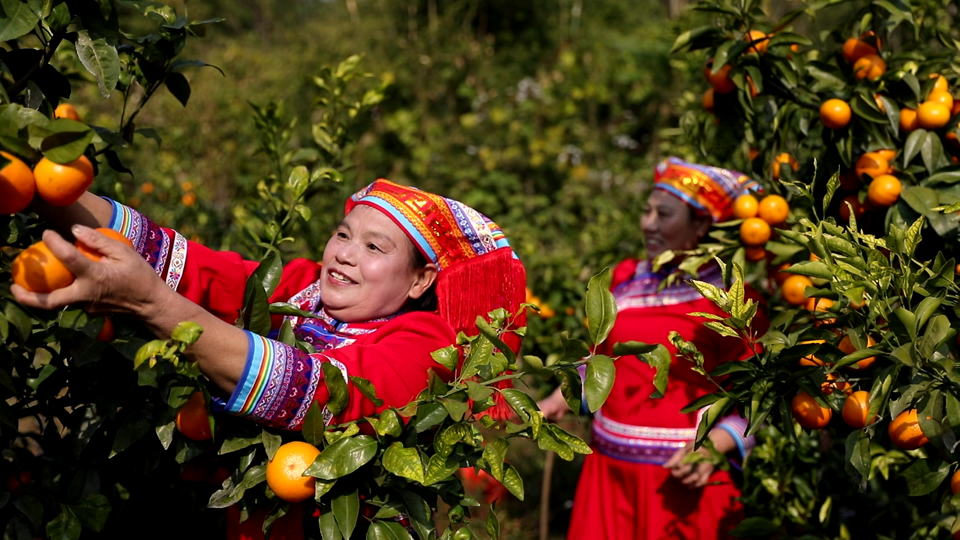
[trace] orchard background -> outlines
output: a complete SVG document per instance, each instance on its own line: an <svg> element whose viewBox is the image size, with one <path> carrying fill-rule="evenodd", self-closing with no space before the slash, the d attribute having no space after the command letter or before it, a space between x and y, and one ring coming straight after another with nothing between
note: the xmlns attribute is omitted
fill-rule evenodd
<svg viewBox="0 0 960 540"><path fill-rule="evenodd" d="M201 3L3 1L4 106L12 101L49 119L58 101L70 101L91 130L44 122L24 111L2 120L0 146L34 163L43 154L72 158L85 151L99 162L93 191L117 198L198 241L258 258L270 254L316 257L348 194L379 176L448 194L498 219L527 267L532 299L542 310L531 318L523 353L541 358L561 377L579 348L560 336L595 341L583 324L588 279L608 265L643 252L637 223L653 165L668 154L745 171L789 204L789 217L761 245L743 246L739 220L720 226L702 255L737 263L746 281L768 294L772 323L763 354L725 375L724 392L702 402L720 410L739 406L760 438L744 472L745 536L790 538L949 538L960 510L951 493L960 410L955 343L958 118L952 106L944 124L902 124L929 96L941 74L951 94L959 83L957 3L933 1L704 2L685 10L683 1L614 0L527 2L465 0L213 1ZM149 338L130 321L116 320L118 339L109 345L94 341L102 323L72 309L53 315L24 312L3 294L2 438L4 444L0 509L5 538L146 536L219 537L227 514L205 504L232 502L243 476L272 446L275 435L243 433L245 426L217 418L233 447L187 441L172 429L172 415L199 386L190 368L170 363L183 343L154 344L156 364L134 370L130 361ZM580 462L557 461L546 497L541 490L546 448L572 458L571 447L541 441L512 444L505 459L525 481L523 501L492 486L466 485L477 499L498 497L499 533L504 538L563 537ZM39 236L43 224L23 214L4 221L2 267ZM887 430L892 416L916 408L927 445L914 451L895 448ZM801 389L835 414L823 430L805 429L793 422L792 401ZM847 390L870 391L867 414L877 423L855 430L840 419ZM890 205L869 204L870 177L892 172L903 189ZM800 287L800 306L784 300L776 271L792 264L817 290ZM552 373L531 362L521 372L534 398L551 390ZM77 56L78 44L104 59L104 44L116 46L119 69L88 67ZM42 49L63 78L23 73L34 57L26 49ZM884 64L858 65L845 48L849 38L861 39ZM743 307L708 290L732 311L722 331L747 332ZM265 494L242 499L245 514L264 507L275 517L288 510ZM25 8L46 23L50 35L16 34ZM482 506L470 526L479 537L487 534L489 508ZM829 99L843 100L850 108L826 113L826 129L819 108ZM582 437L588 433L585 419L569 419L561 427ZM145 389L168 407L154 409L138 395ZM862 155L883 149L894 156L862 162ZM872 356L875 364L861 371L844 368ZM440 532L459 516L438 513ZM111 414L91 410L92 394ZM824 365L798 366L809 355ZM48 46L62 29L60 48ZM825 300L806 306L810 293Z"/></svg>

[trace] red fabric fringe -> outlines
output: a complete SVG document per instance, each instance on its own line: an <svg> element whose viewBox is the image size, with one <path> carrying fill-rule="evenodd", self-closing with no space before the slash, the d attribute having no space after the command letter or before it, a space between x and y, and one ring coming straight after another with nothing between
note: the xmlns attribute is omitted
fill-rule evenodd
<svg viewBox="0 0 960 540"><path fill-rule="evenodd" d="M458 332L463 332L469 336L477 335L476 320L478 315L486 317L489 312L502 307L512 315L517 313L521 304L526 300L526 279L525 270L521 262L513 257L511 249L499 249L488 254L459 263L443 270L438 274L437 293L439 302L438 314ZM513 416L513 411L498 392L494 406L480 415L490 415L494 420L502 420ZM513 333L505 333L501 338L515 353L519 351L521 339ZM513 321L512 328L523 327L526 323L525 310ZM493 384L500 389L512 387L511 380L506 380Z"/></svg>

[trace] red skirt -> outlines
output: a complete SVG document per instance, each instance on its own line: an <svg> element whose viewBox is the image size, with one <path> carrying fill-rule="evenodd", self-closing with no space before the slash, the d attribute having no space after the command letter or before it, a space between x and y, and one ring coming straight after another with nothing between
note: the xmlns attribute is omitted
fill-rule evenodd
<svg viewBox="0 0 960 540"><path fill-rule="evenodd" d="M596 452L586 458L577 488L568 539L584 539L663 540L667 539L702 540L727 539L727 533L743 520L743 509L738 499L740 493L727 472L719 470L714 472L708 485L700 489L693 489L685 486L659 464L629 462Z"/></svg>

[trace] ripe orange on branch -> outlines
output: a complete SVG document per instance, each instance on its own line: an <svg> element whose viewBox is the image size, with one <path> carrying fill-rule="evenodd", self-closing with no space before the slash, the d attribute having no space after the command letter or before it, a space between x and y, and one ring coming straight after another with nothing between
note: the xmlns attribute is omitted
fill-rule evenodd
<svg viewBox="0 0 960 540"><path fill-rule="evenodd" d="M845 335L838 344L838 347L843 353L847 355L851 354L857 350L853 344L849 336ZM872 356L859 360L855 365L857 369L862 370L869 368L876 362L876 356ZM867 336L866 348L873 347L876 343L875 339L871 336Z"/></svg>
<svg viewBox="0 0 960 540"><path fill-rule="evenodd" d="M841 412L843 420L850 426L856 429L861 429L865 427L876 419L876 414L869 416L869 392L865 391L856 391L849 395L846 399L842 408Z"/></svg>
<svg viewBox="0 0 960 540"><path fill-rule="evenodd" d="M781 153L775 157L772 167L773 167L773 178L778 179L780 178L780 170L781 164L788 164L795 172L799 170L799 165L796 159L788 153Z"/></svg>
<svg viewBox="0 0 960 540"><path fill-rule="evenodd" d="M904 411L889 423L888 433L894 445L901 449L908 450L917 449L926 444L930 441L923 433L919 424L918 413L916 409Z"/></svg>
<svg viewBox="0 0 960 540"><path fill-rule="evenodd" d="M299 502L314 497L316 478L302 475L320 453L319 449L308 443L301 441L294 441L282 445L277 451L273 459L268 464L266 470L266 479L268 485L280 499L290 502Z"/></svg>
<svg viewBox="0 0 960 540"><path fill-rule="evenodd" d="M715 91L712 87L707 89L702 99L702 104L705 110L709 112L713 112L715 106L715 102L714 95Z"/></svg>
<svg viewBox="0 0 960 540"><path fill-rule="evenodd" d="M916 109L904 108L900 112L900 130L906 133L912 132L920 127Z"/></svg>
<svg viewBox="0 0 960 540"><path fill-rule="evenodd" d="M712 58L705 68L704 73L709 83L716 93L722 94L726 94L735 90L736 86L729 74L732 69L731 64L726 64L714 73L712 69Z"/></svg>
<svg viewBox="0 0 960 540"><path fill-rule="evenodd" d="M748 42L752 43L748 49L748 53L759 53L762 55L766 55L770 36L763 32L758 30L752 30L744 34L744 40Z"/></svg>
<svg viewBox="0 0 960 540"><path fill-rule="evenodd" d="M177 413L175 421L177 429L185 436L190 439L196 441L208 440L212 438L212 434L207 409L204 398L203 392L198 391L193 394L182 408Z"/></svg>
<svg viewBox="0 0 960 540"><path fill-rule="evenodd" d="M807 299L805 293L806 287L812 287L813 283L807 276L799 275L793 275L786 279L781 287L781 293L784 300L790 304L797 306L803 305Z"/></svg>
<svg viewBox="0 0 960 540"><path fill-rule="evenodd" d="M874 206L881 207L888 207L895 203L899 198L902 188L901 182L895 177L891 175L880 175L873 179L868 188L868 199Z"/></svg>
<svg viewBox="0 0 960 540"><path fill-rule="evenodd" d="M54 114L55 118L60 119L68 119L80 122L81 118L75 107L68 103L62 103L55 109Z"/></svg>
<svg viewBox="0 0 960 540"><path fill-rule="evenodd" d="M78 159L66 164L55 163L47 158L43 158L34 169L37 191L44 200L54 206L68 206L74 203L89 187L92 183L94 178L94 170L92 164L86 156L80 156Z"/></svg>
<svg viewBox="0 0 960 540"><path fill-rule="evenodd" d="M789 204L781 195L770 195L765 197L759 202L758 209L758 216L770 225L775 226L779 225L785 222L789 215Z"/></svg>
<svg viewBox="0 0 960 540"><path fill-rule="evenodd" d="M859 179L865 174L873 178L888 173L890 168L888 160L877 152L868 152L859 157L855 165L855 173Z"/></svg>
<svg viewBox="0 0 960 540"><path fill-rule="evenodd" d="M753 195L747 194L738 197L734 202L733 216L737 219L745 219L757 216L759 203Z"/></svg>
<svg viewBox="0 0 960 540"><path fill-rule="evenodd" d="M868 55L876 55L878 51L875 47L857 38L851 37L846 40L843 46L842 51L843 58L849 63L852 64L861 58Z"/></svg>
<svg viewBox="0 0 960 540"><path fill-rule="evenodd" d="M0 214L10 214L22 212L30 203L36 190L36 185L33 173L25 163L13 155L6 152L0 152L1 155L9 161L0 171Z"/></svg>
<svg viewBox="0 0 960 540"><path fill-rule="evenodd" d="M852 117L852 112L850 106L846 101L834 98L826 101L822 104L819 110L820 119L822 124L829 129L835 130L844 128L849 124Z"/></svg>
<svg viewBox="0 0 960 540"><path fill-rule="evenodd" d="M744 220L740 227L740 237L743 243L748 246L761 246L767 242L771 236L771 226L765 221L757 216Z"/></svg>
<svg viewBox="0 0 960 540"><path fill-rule="evenodd" d="M878 54L868 54L856 60L853 66L854 75L857 80L867 79L871 80L875 80L881 77L886 72L886 63Z"/></svg>
<svg viewBox="0 0 960 540"><path fill-rule="evenodd" d="M932 88L931 93L939 91L947 92L949 89L948 81L941 74L933 73L928 76L932 79L936 79L933 89Z"/></svg>
<svg viewBox="0 0 960 540"><path fill-rule="evenodd" d="M67 286L74 282L75 277L72 273L60 260L55 257L44 242L40 241L22 251L13 261L11 271L13 282L29 291L39 293L48 293Z"/></svg>
<svg viewBox="0 0 960 540"><path fill-rule="evenodd" d="M821 429L827 425L832 417L832 409L821 407L810 395L804 392L800 392L792 399L791 404L792 415L802 427L809 429Z"/></svg>
<svg viewBox="0 0 960 540"><path fill-rule="evenodd" d="M940 103L929 101L921 103L917 111L917 120L919 127L926 129L933 130L938 129L944 126L949 122L951 115L951 109L945 105Z"/></svg>
<svg viewBox="0 0 960 540"><path fill-rule="evenodd" d="M926 102L938 103L945 106L951 110L954 104L954 99L952 95L947 91L943 91L935 90L928 95Z"/></svg>

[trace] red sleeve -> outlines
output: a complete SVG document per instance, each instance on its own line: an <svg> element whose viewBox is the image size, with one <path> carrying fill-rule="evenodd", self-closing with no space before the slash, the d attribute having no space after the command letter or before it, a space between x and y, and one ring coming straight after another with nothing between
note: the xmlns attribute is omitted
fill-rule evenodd
<svg viewBox="0 0 960 540"><path fill-rule="evenodd" d="M619 285L632 278L636 271L636 268L639 263L639 259L626 259L617 265L614 269L612 273L611 290Z"/></svg>

